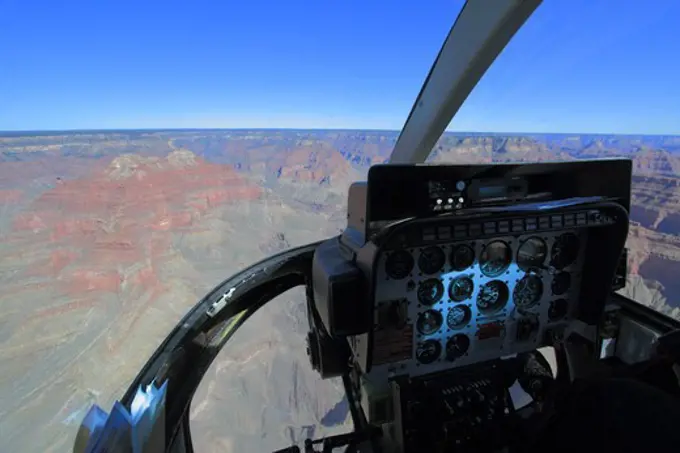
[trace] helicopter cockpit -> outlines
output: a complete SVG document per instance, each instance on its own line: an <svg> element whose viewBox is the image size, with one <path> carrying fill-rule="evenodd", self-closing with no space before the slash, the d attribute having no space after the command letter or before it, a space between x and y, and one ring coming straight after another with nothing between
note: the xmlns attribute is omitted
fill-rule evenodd
<svg viewBox="0 0 680 453"><path fill-rule="evenodd" d="M651 366L662 366L672 377L680 362L680 323L614 292L625 285L632 167L628 159L604 159L554 163L459 165L422 165L434 144L480 78L516 32L540 4L540 0L504 0L500 1L468 0L452 28L406 122L388 164L371 166L366 182L355 182L348 191L347 226L339 236L276 254L227 279L202 299L176 326L133 381L120 403L131 408L139 387L167 385L163 426L163 452L193 452L188 412L193 395L207 369L240 325L270 300L296 286L306 287L308 324L307 351L312 367L324 378L342 378L354 426L354 432L305 442L305 452L329 451L342 446L349 452L482 451L522 451L543 427L571 383L587 375L638 376ZM678 376L668 384L654 383L670 392L678 391ZM555 368L545 359L547 347L554 349ZM297 445L279 451L301 451Z"/></svg>
<svg viewBox="0 0 680 453"><path fill-rule="evenodd" d="M315 251L312 269L313 308L310 317L311 330L308 339L312 364L324 377L349 375L347 391L368 426L382 426L383 449L390 451L494 451L517 442L517 418L540 410L565 377L562 372L556 380L538 348L549 346L560 350L564 342L579 338L590 347L598 347L604 334L599 328L610 289L623 279L621 258L628 229L626 176L631 172L630 162L621 159L572 163L486 166L373 166L366 183L355 184L350 190L348 226L343 235L320 244ZM540 405L526 405L527 399Z"/></svg>

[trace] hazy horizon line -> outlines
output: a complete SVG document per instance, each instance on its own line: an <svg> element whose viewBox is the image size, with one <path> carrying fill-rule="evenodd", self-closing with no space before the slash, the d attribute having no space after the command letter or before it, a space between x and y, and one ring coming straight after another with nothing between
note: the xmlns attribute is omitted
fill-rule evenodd
<svg viewBox="0 0 680 453"><path fill-rule="evenodd" d="M202 132L220 132L237 131L242 132L257 131L310 132L378 132L399 134L402 130L394 129L384 129L328 128L287 128L240 127L236 128L143 128L135 129L131 128L91 129L56 129L34 130L0 130L0 137L20 137L24 136L93 134L140 133ZM553 135L578 136L608 136L631 137L680 137L680 134L619 133L597 132L580 133L576 132L503 132L451 131L447 130L441 135L471 135L482 136L486 135L527 136Z"/></svg>

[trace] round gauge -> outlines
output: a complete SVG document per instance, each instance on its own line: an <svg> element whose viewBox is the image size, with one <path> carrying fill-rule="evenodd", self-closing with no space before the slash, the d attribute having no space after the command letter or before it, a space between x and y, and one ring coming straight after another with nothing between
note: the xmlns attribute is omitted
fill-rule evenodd
<svg viewBox="0 0 680 453"><path fill-rule="evenodd" d="M432 363L436 361L441 355L442 347L438 340L430 339L418 344L416 351L416 358L419 363L427 365Z"/></svg>
<svg viewBox="0 0 680 453"><path fill-rule="evenodd" d="M568 303L566 299L558 299L551 302L548 312L548 316L550 321L556 321L561 319L565 317L567 313L568 309Z"/></svg>
<svg viewBox="0 0 680 453"><path fill-rule="evenodd" d="M432 278L421 282L418 287L417 293L418 301L424 305L430 306L438 302L442 297L444 293L444 284L438 279Z"/></svg>
<svg viewBox="0 0 680 453"><path fill-rule="evenodd" d="M501 281L497 280L493 280L482 286L477 297L477 305L480 310L486 312L493 312L502 308L507 302L509 295L509 291L506 285Z"/></svg>
<svg viewBox="0 0 680 453"><path fill-rule="evenodd" d="M454 271L461 271L466 269L470 267L474 263L475 255L473 248L468 245L458 245L452 251L450 259Z"/></svg>
<svg viewBox="0 0 680 453"><path fill-rule="evenodd" d="M421 271L425 274L433 274L439 272L446 262L446 257L442 249L437 246L430 246L421 251L418 261L418 265Z"/></svg>
<svg viewBox="0 0 680 453"><path fill-rule="evenodd" d="M463 334L456 334L449 339L446 344L446 356L447 360L452 361L466 354L469 348L470 344L470 338Z"/></svg>
<svg viewBox="0 0 680 453"><path fill-rule="evenodd" d="M450 284L449 289L449 297L454 301L459 302L470 298L472 294L474 289L474 285L473 281L470 277L466 276L460 276L453 279Z"/></svg>
<svg viewBox="0 0 680 453"><path fill-rule="evenodd" d="M504 241L492 241L485 247L480 256L480 264L481 272L488 277L496 277L502 274L509 266L512 260L512 253L510 248Z"/></svg>
<svg viewBox="0 0 680 453"><path fill-rule="evenodd" d="M403 250L398 250L389 255L386 261L386 272L389 277L396 280L402 279L408 276L414 267L414 259L410 252Z"/></svg>
<svg viewBox="0 0 680 453"><path fill-rule="evenodd" d="M560 272L553 276L551 286L551 290L554 295L561 295L565 293L569 290L571 282L571 275L567 272Z"/></svg>
<svg viewBox="0 0 680 453"><path fill-rule="evenodd" d="M528 274L518 281L513 291L513 301L517 307L528 308L536 304L541 298L543 291L543 286L541 278L539 276L532 274Z"/></svg>
<svg viewBox="0 0 680 453"><path fill-rule="evenodd" d="M471 317L471 312L470 308L466 305L456 305L450 309L447 315L447 326L451 329L457 329L462 327L470 321Z"/></svg>
<svg viewBox="0 0 680 453"><path fill-rule="evenodd" d="M517 252L517 263L520 268L526 270L530 268L541 268L546 258L548 249L544 240L535 236L524 241L519 248Z"/></svg>
<svg viewBox="0 0 680 453"><path fill-rule="evenodd" d="M416 327L419 332L424 335L430 335L438 331L442 325L443 321L443 317L440 311L434 310L428 310L424 312L419 314L416 324Z"/></svg>
<svg viewBox="0 0 680 453"><path fill-rule="evenodd" d="M572 233L565 233L558 237L553 244L551 252L551 265L558 269L563 269L573 263L576 259L578 257L580 242L577 236Z"/></svg>

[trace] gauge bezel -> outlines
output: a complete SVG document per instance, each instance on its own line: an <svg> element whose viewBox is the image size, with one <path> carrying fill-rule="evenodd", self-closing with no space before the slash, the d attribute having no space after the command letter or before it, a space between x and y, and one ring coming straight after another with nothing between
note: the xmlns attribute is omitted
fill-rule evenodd
<svg viewBox="0 0 680 453"><path fill-rule="evenodd" d="M450 330L458 330L463 328L468 325L472 318L472 310L470 306L465 304L458 304L449 308L447 312L446 321L447 328ZM449 323L449 317L452 311L461 309L464 313L463 321L455 324Z"/></svg>
<svg viewBox="0 0 680 453"><path fill-rule="evenodd" d="M440 360L442 353L443 348L440 341L435 339L427 339L422 341L418 342L415 353L415 358L418 365L430 365ZM418 352L427 344L431 344L435 345L436 354L433 359L429 361L425 361L421 360L421 356Z"/></svg>
<svg viewBox="0 0 680 453"><path fill-rule="evenodd" d="M549 306L547 311L548 317L549 322L558 322L563 320L567 317L569 310L569 303L567 299L563 298L558 298L550 301ZM559 303L560 309L559 316L553 316L555 308Z"/></svg>
<svg viewBox="0 0 680 453"><path fill-rule="evenodd" d="M534 273L526 273L514 286L512 294L512 301L515 306L519 308L527 309L532 307L536 305L543 297L545 286L543 283L543 280L541 276ZM518 296L520 285L523 281L527 281L531 279L538 282L539 290L535 295L534 293L534 298L528 303L518 303Z"/></svg>
<svg viewBox="0 0 680 453"><path fill-rule="evenodd" d="M453 361L468 354L470 347L472 342L469 336L463 333L457 333L447 339L445 347L445 352L446 360ZM466 342L464 351L458 350L458 344L456 344L456 339L464 338ZM451 350L455 348L457 353L451 355Z"/></svg>
<svg viewBox="0 0 680 453"><path fill-rule="evenodd" d="M576 262L578 258L582 244L578 235L570 231L561 234L555 238L550 251L550 265L559 270L562 270L570 266ZM574 256L568 255L570 259L565 262L557 262L556 249L566 238L573 238L573 242L572 247L567 247L567 251Z"/></svg>
<svg viewBox="0 0 680 453"><path fill-rule="evenodd" d="M451 267L453 271L460 272L470 268L475 264L477 258L475 248L469 244L457 244L452 246L452 249L449 258ZM462 249L466 249L470 251L472 259L471 259L470 263L463 267L456 266L456 259L455 261L456 252Z"/></svg>
<svg viewBox="0 0 680 453"><path fill-rule="evenodd" d="M513 250L508 241L500 239L493 239L484 245L483 246L479 258L479 267L480 271L485 277L492 278L497 278L507 271L513 261ZM484 256L487 254L489 249L496 244L502 244L505 250L507 261L502 268L493 273L488 273L484 268L485 263L489 260L484 260Z"/></svg>
<svg viewBox="0 0 680 453"><path fill-rule="evenodd" d="M563 270L557 273L552 277L551 286L551 291L552 295L557 296L562 296L568 293L571 287L572 276L570 272ZM559 283L558 279L564 277L562 276L566 276L566 286L564 291L558 292L555 291L556 284Z"/></svg>
<svg viewBox="0 0 680 453"><path fill-rule="evenodd" d="M435 275L441 272L443 268L446 264L446 254L440 246L434 245L421 248L420 250L417 262L418 267L418 271L424 275ZM430 262L434 262L441 261L441 263L437 268L433 270L429 269L424 269L423 262L424 253L429 250L434 251L436 250L437 256L437 261L432 261Z"/></svg>
<svg viewBox="0 0 680 453"><path fill-rule="evenodd" d="M445 291L445 287L443 283L440 278L432 277L417 283L416 296L419 303L424 306L430 307L436 304L441 301L444 296ZM427 284L434 281L436 282L436 291L437 297L430 303L424 301L421 297L421 288Z"/></svg>
<svg viewBox="0 0 680 453"><path fill-rule="evenodd" d="M404 249L399 249L388 253L387 257L385 261L385 274L390 278L394 280L402 280L410 275L413 271L415 264L415 260L412 253L408 250ZM400 255L409 257L410 261L409 269L403 276L395 275L390 271L395 256L400 256Z"/></svg>
<svg viewBox="0 0 680 453"><path fill-rule="evenodd" d="M510 294L509 288L505 281L498 279L487 281L485 284L480 286L475 303L480 313L485 314L492 314L504 309L509 300ZM499 286L499 297L495 302L488 307L481 307L478 303L484 287L494 284Z"/></svg>
<svg viewBox="0 0 680 453"><path fill-rule="evenodd" d="M450 299L454 302L462 302L471 298L475 290L475 286L473 278L469 275L460 275L453 278L450 282L448 288L448 295ZM464 297L460 298L460 296L454 297L453 289L454 285L458 282L463 281L463 280L468 281L470 285L470 290L468 294Z"/></svg>
<svg viewBox="0 0 680 453"><path fill-rule="evenodd" d="M547 243L545 239L539 236L535 235L527 238L521 241L519 245L515 254L515 262L519 268L526 271L537 268L539 269L543 267L547 258L550 254L550 250ZM542 249L542 257L539 262L534 263L534 260L527 262L520 259L520 253L525 246L530 243L538 240Z"/></svg>
<svg viewBox="0 0 680 453"><path fill-rule="evenodd" d="M434 309L430 309L420 312L416 321L416 329L419 334L423 336L430 336L435 334L442 329L444 323L444 319L443 315L440 310ZM422 330L420 324L422 319L429 314L433 314L436 319L436 328L430 332L426 332Z"/></svg>

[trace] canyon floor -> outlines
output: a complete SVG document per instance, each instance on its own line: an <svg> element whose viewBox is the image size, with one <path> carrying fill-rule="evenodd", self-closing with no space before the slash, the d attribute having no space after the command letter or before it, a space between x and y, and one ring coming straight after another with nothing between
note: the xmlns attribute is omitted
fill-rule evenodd
<svg viewBox="0 0 680 453"><path fill-rule="evenodd" d="M125 131L0 136L0 349L0 437L7 452L69 452L84 412L95 402L108 410L163 338L192 305L219 281L271 253L334 235L344 227L347 189L352 181L364 178L369 165L384 161L398 136L392 132L334 131ZM191 420L197 452L272 451L315 433L350 429L338 381L322 381L309 365L304 346L307 327L301 291L293 290L269 304L244 325L210 370L192 405ZM602 156L632 157L635 168L631 217L629 281L624 293L671 316L680 317L680 285L675 277L680 269L680 141L672 137L550 136L498 136L446 134L431 157L431 162L476 162L565 160Z"/></svg>

